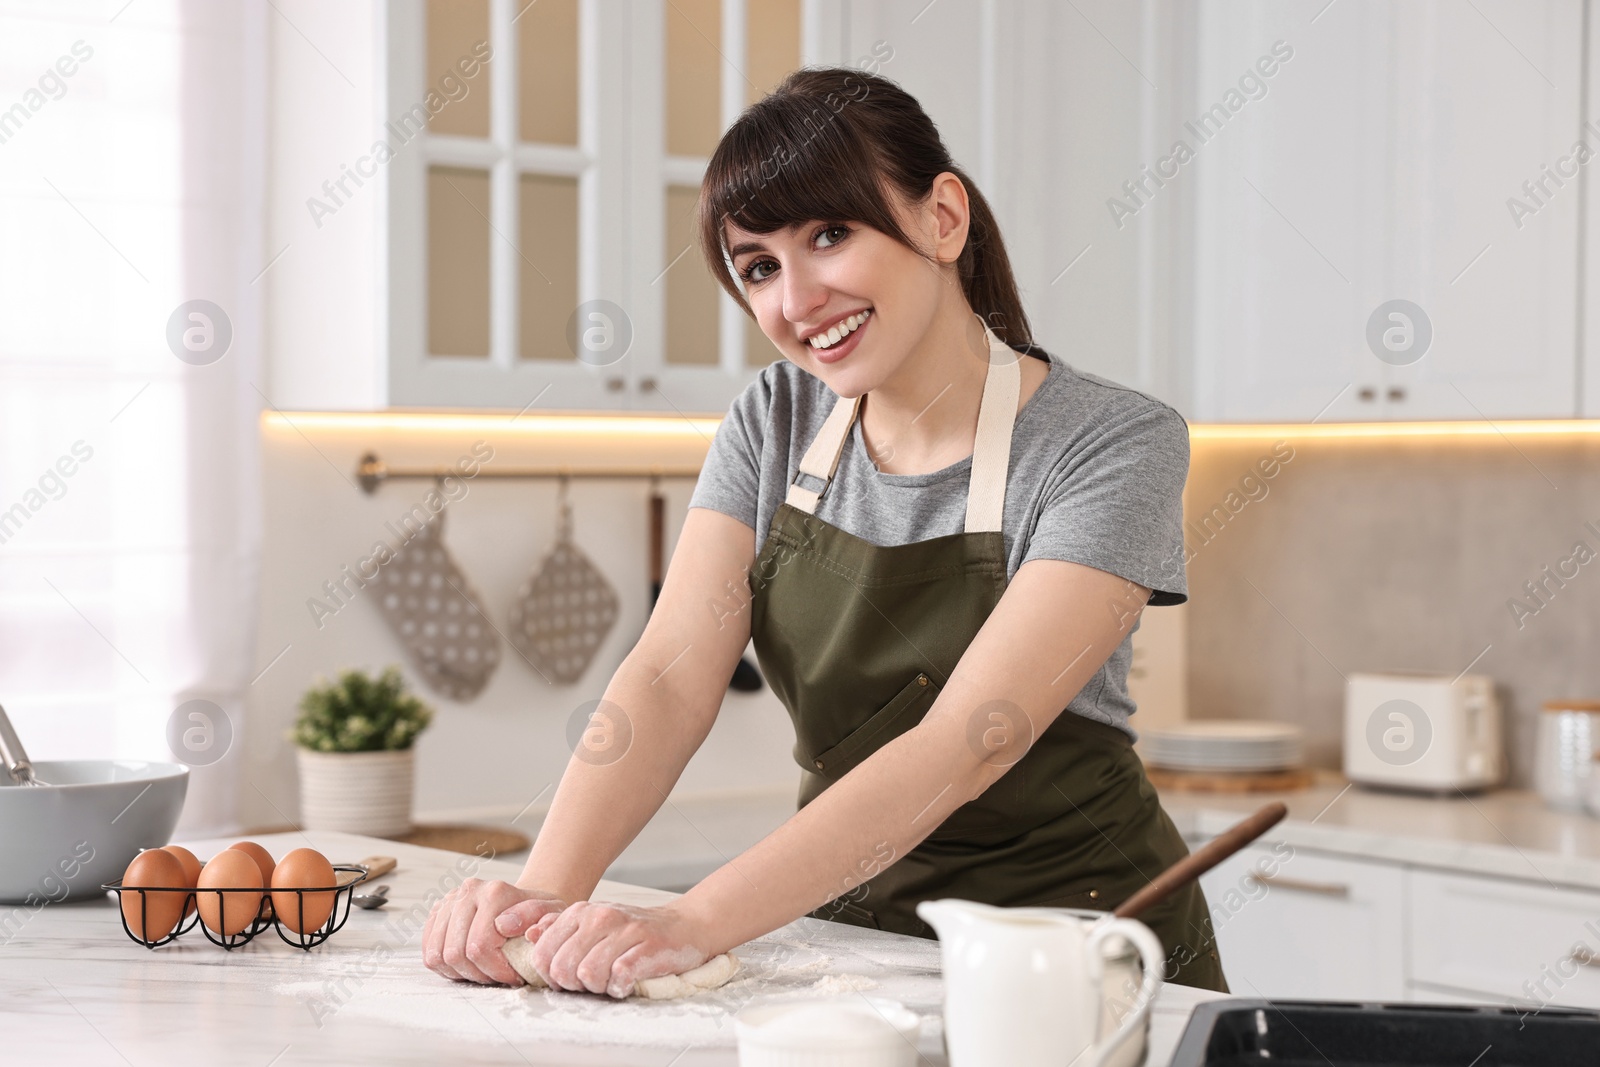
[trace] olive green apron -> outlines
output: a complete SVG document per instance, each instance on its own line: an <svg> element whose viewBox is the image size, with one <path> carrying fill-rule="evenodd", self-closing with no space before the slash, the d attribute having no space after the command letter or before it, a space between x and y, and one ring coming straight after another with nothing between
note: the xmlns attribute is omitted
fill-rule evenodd
<svg viewBox="0 0 1600 1067"><path fill-rule="evenodd" d="M813 515L837 465L860 399L839 399L804 457L751 571L752 636L762 671L795 722L801 806L922 719L1007 587L1006 551L1001 526L1011 438L1020 389L1019 355L986 330L991 351L972 463L965 532L894 546L876 546ZM920 844L900 857L883 848L865 864L871 879L813 912L813 916L931 939L934 931L914 913L919 901L953 896L996 905L1112 909L1188 851L1162 807L1125 732L1064 709L1011 769L980 796L956 810ZM1226 992L1207 905L1197 883L1141 916L1167 948L1167 980ZM974 723L975 746L989 729L1013 726L1001 717Z"/></svg>

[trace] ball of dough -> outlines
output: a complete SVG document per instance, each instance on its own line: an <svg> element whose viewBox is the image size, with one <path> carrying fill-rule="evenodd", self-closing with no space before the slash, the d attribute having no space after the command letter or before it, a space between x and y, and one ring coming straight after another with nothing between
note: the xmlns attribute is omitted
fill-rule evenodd
<svg viewBox="0 0 1600 1067"><path fill-rule="evenodd" d="M717 988L725 984L738 972L739 962L731 953L723 953L684 973L643 979L636 982L631 996L654 1000L678 999ZM531 963L534 944L521 935L507 940L504 949L507 960L532 989L548 988Z"/></svg>

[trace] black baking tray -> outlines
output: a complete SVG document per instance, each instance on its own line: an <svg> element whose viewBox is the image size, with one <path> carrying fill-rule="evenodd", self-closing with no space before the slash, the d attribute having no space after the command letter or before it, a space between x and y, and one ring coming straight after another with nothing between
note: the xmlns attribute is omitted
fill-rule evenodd
<svg viewBox="0 0 1600 1067"><path fill-rule="evenodd" d="M1550 1065L1600 1064L1600 1013L1569 1010L1400 1003L1357 1003L1231 999L1206 1002L1196 1007L1171 1059L1171 1067L1329 1067L1546 1067Z"/></svg>

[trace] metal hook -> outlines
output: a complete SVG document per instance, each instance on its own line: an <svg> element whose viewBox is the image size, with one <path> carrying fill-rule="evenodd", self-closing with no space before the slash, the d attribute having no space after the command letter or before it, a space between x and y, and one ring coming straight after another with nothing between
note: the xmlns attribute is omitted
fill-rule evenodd
<svg viewBox="0 0 1600 1067"><path fill-rule="evenodd" d="M563 470L559 476L558 499L558 539L562 541L570 540L572 531L572 509L569 497L569 485L570 479L569 472Z"/></svg>
<svg viewBox="0 0 1600 1067"><path fill-rule="evenodd" d="M443 483L445 477L441 474L434 477L435 487L441 499L440 508L431 521L436 524L435 528L438 533L442 534L444 529L446 511L449 501L448 497L445 493Z"/></svg>

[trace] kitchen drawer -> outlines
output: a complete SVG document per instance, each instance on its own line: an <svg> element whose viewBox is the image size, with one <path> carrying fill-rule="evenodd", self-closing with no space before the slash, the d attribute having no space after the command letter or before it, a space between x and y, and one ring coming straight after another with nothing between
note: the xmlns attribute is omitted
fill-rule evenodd
<svg viewBox="0 0 1600 1067"><path fill-rule="evenodd" d="M1404 1000L1404 872L1400 867L1308 852L1281 844L1247 848L1202 877L1228 983L1234 994L1275 998Z"/></svg>
<svg viewBox="0 0 1600 1067"><path fill-rule="evenodd" d="M1412 976L1414 981L1537 1004L1550 1003L1567 1007L1600 1008L1600 892L1558 888L1541 883L1485 878L1418 870L1411 875L1411 937Z"/></svg>
<svg viewBox="0 0 1600 1067"><path fill-rule="evenodd" d="M1422 1004L1461 1006L1482 1006L1507 1007L1506 998L1486 994L1426 985L1413 982L1408 987L1407 1002Z"/></svg>

